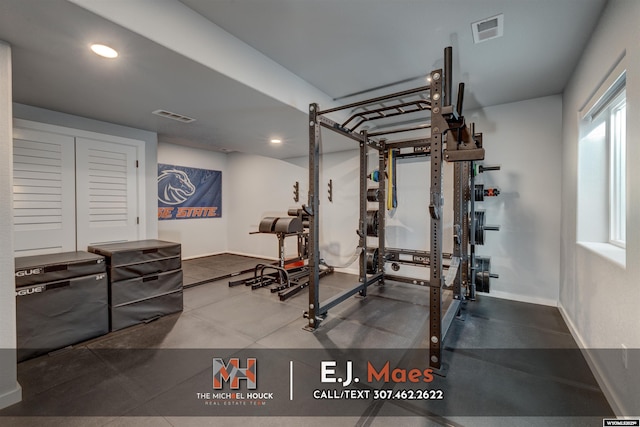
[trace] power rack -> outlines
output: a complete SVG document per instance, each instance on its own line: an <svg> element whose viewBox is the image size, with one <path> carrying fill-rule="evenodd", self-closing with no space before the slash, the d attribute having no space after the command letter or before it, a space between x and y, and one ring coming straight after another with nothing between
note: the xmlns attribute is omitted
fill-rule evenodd
<svg viewBox="0 0 640 427"><path fill-rule="evenodd" d="M330 309L355 294L366 296L368 285L384 283L385 278L396 281L400 278L384 273L384 263L408 254L405 250L385 248L385 175L387 155L394 150L396 155L402 149L413 149L412 156L429 156L431 169L429 194L430 236L430 251L410 254L417 263L429 266L429 277L413 282L428 287L430 292L429 333L429 365L436 370L441 370L441 343L464 298L475 295L475 273L480 273L488 288L489 271L478 271L478 268L488 268L488 263L477 263L474 257L476 222L471 195L474 161L483 160L485 152L481 133L476 133L473 125L468 127L462 114L464 84L460 82L456 105L452 104L452 47L444 49L444 68L431 71L429 85L324 110L315 103L309 105L309 181L308 204L302 206L309 218L309 305L304 317L309 320L305 328L312 331L318 327ZM321 128L329 129L359 143L360 153L359 248L359 281L354 287L323 301L319 301L320 257L319 245L320 199L319 168L321 137ZM454 162L454 249L453 254L442 254L443 233L442 217L443 205L442 182L444 161ZM387 125L390 118L415 113L431 117L427 125L399 127L384 131L369 132L361 125L379 120ZM373 191L367 188L368 149L378 150L379 187ZM454 264L459 264L453 280L452 286L446 286L443 274L443 259L445 255ZM430 136L393 141L386 139L391 134L426 130ZM327 114L350 109L353 114L341 124L328 118ZM453 291L453 299L447 310L443 311L442 291L446 288ZM367 245L367 235L379 237L376 247ZM367 210L367 203L375 200L379 203L377 211Z"/></svg>

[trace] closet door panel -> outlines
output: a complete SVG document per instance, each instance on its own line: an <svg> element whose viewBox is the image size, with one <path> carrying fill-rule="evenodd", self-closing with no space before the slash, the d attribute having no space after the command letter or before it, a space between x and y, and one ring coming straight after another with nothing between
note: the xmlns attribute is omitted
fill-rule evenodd
<svg viewBox="0 0 640 427"><path fill-rule="evenodd" d="M76 243L75 227L76 223L74 137L24 128L14 128L13 151L13 216L15 235L15 256L22 256L75 251Z"/></svg>
<svg viewBox="0 0 640 427"><path fill-rule="evenodd" d="M137 150L134 146L86 138L76 138L76 193L78 209L77 214L77 250L85 250L90 245L136 240L140 238L139 234Z"/></svg>

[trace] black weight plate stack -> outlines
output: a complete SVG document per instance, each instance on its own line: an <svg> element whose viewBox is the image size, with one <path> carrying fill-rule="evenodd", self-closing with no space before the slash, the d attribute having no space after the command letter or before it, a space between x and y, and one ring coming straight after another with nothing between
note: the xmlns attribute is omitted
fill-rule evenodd
<svg viewBox="0 0 640 427"><path fill-rule="evenodd" d="M378 269L378 248L367 248L365 256L366 260L367 274L375 274Z"/></svg>
<svg viewBox="0 0 640 427"><path fill-rule="evenodd" d="M475 280L476 287L476 291L480 292L489 293L490 291L490 279L489 272L485 271L480 271L476 273L476 282Z"/></svg>
<svg viewBox="0 0 640 427"><path fill-rule="evenodd" d="M484 245L485 231L484 227L485 225L485 211L475 211L475 243L479 245Z"/></svg>
<svg viewBox="0 0 640 427"><path fill-rule="evenodd" d="M379 210L371 210L367 212L367 218L366 222L367 228L367 236L378 237L378 216Z"/></svg>

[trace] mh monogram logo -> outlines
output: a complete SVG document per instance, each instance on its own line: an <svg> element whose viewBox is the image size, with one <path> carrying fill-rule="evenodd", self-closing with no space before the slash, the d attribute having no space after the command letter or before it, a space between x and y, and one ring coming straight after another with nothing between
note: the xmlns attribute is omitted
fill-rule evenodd
<svg viewBox="0 0 640 427"><path fill-rule="evenodd" d="M213 389L223 389L223 382L230 382L230 388L236 390L240 388L240 380L245 380L247 384L247 389L253 390L257 388L257 358L247 358L246 363L247 363L246 368L240 368L240 363L238 358L230 358L228 364L225 364L223 358L213 358Z"/></svg>

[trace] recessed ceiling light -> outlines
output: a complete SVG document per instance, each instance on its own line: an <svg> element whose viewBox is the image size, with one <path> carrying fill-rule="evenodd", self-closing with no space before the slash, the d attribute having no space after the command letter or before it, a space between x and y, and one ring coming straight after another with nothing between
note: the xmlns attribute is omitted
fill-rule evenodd
<svg viewBox="0 0 640 427"><path fill-rule="evenodd" d="M118 56L118 52L112 48L108 46L101 44L92 44L91 46L91 50L98 55L107 58L115 58Z"/></svg>
<svg viewBox="0 0 640 427"><path fill-rule="evenodd" d="M273 144L279 144L283 141L280 139L274 138L269 141Z"/></svg>

